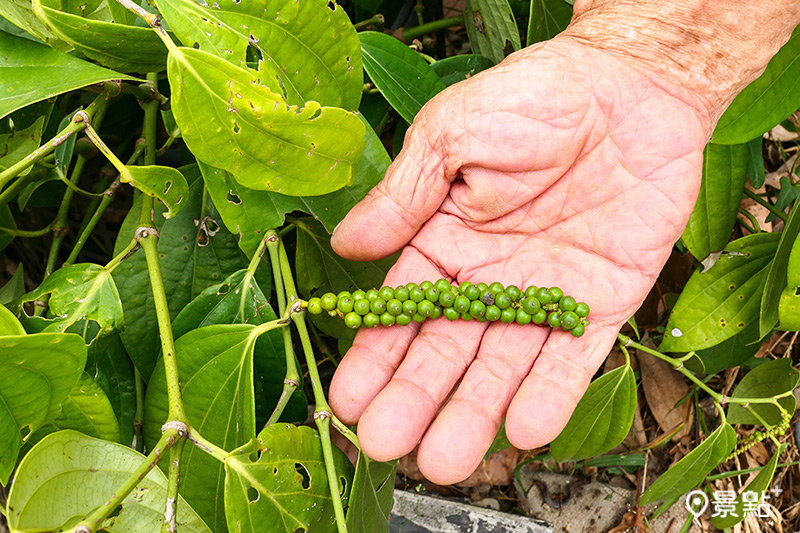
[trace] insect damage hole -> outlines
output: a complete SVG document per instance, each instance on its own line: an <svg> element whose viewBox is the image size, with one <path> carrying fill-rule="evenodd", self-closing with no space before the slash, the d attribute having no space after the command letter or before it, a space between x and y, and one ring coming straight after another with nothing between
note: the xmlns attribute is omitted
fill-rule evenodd
<svg viewBox="0 0 800 533"><path fill-rule="evenodd" d="M238 134L241 131L239 126L237 122L234 122L233 125L233 132L234 134Z"/></svg>
<svg viewBox="0 0 800 533"><path fill-rule="evenodd" d="M337 6L333 1L329 0L327 4L327 6L331 11L335 11L337 7Z"/></svg>
<svg viewBox="0 0 800 533"><path fill-rule="evenodd" d="M253 488L255 487L250 486L247 490L247 496L249 503L253 503L257 502L260 498L260 494L257 489Z"/></svg>
<svg viewBox="0 0 800 533"><path fill-rule="evenodd" d="M235 193L231 190L230 189L227 193L226 197L227 201L235 205L240 205L242 202L240 196Z"/></svg>
<svg viewBox="0 0 800 533"><path fill-rule="evenodd" d="M169 191L172 185L172 181L167 181L163 190L163 194L167 194Z"/></svg>
<svg viewBox="0 0 800 533"><path fill-rule="evenodd" d="M295 463L295 469L301 477L301 484L303 489L305 490L309 489L310 485L310 475L308 471L305 466L300 463Z"/></svg>

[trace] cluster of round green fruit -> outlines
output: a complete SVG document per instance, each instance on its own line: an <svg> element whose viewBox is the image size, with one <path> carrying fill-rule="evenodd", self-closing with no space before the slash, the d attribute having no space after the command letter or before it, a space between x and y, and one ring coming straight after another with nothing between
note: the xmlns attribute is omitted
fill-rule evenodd
<svg viewBox="0 0 800 533"><path fill-rule="evenodd" d="M411 283L393 288L386 286L379 289L348 291L343 291L338 294L327 293L320 297L311 298L307 303L307 310L313 314L328 313L332 316L342 318L347 326L352 328L403 325L443 316L452 322L457 319L509 323L546 325L568 331L577 338L583 335L588 322L589 306L566 295L557 287L529 287L523 290L513 285L505 286L498 282L492 284L464 282L456 286L444 278L435 282L425 281L419 284Z"/></svg>

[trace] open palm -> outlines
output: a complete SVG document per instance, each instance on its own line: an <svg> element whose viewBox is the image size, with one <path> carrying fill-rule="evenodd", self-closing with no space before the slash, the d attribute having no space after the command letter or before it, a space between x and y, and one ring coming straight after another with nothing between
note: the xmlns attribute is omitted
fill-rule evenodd
<svg viewBox="0 0 800 533"><path fill-rule="evenodd" d="M344 422L356 424L364 452L378 460L391 460L412 451L419 442L418 465L433 482L450 483L466 478L480 462L505 417L507 435L514 446L527 449L548 443L561 431L593 375L613 345L618 330L644 300L689 217L699 186L703 148L712 126L686 95L634 67L633 62L567 39L556 39L510 56L501 65L445 90L421 110L406 138L404 148L382 182L344 220L332 241L337 252L350 259L371 260L406 247L385 281L388 286L444 278L463 281L558 287L591 306L590 324L582 338L544 327L438 320L407 326L360 331L331 383L331 407Z"/></svg>

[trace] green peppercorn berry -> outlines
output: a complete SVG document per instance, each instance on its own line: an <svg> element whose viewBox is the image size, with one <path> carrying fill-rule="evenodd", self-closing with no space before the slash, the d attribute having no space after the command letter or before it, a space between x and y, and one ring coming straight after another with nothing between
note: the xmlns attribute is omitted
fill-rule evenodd
<svg viewBox="0 0 800 533"><path fill-rule="evenodd" d="M367 315L370 311L370 304L369 300L365 299L361 299L354 302L354 312L361 316Z"/></svg>
<svg viewBox="0 0 800 533"><path fill-rule="evenodd" d="M501 309L506 309L510 307L512 302L511 299L505 291L495 294L495 304Z"/></svg>
<svg viewBox="0 0 800 533"><path fill-rule="evenodd" d="M403 311L403 304L397 299L391 299L386 302L386 308L388 313L394 316L400 315Z"/></svg>
<svg viewBox="0 0 800 533"><path fill-rule="evenodd" d="M411 323L412 319L410 315L404 313L399 315L396 318L396 323L401 326L405 326Z"/></svg>
<svg viewBox="0 0 800 533"><path fill-rule="evenodd" d="M321 306L321 298L315 297L309 300L307 304L307 309L309 313L314 314L321 314L323 310Z"/></svg>
<svg viewBox="0 0 800 533"><path fill-rule="evenodd" d="M552 296L552 302L559 302L560 300L564 295L563 291L561 288L557 287L552 287L549 289Z"/></svg>
<svg viewBox="0 0 800 533"><path fill-rule="evenodd" d="M337 304L337 309L342 313L346 314L353 311L354 301L351 296L345 296L339 298Z"/></svg>
<svg viewBox="0 0 800 533"><path fill-rule="evenodd" d="M571 329L570 332L574 337L581 337L584 333L584 327L582 324L578 324L578 325Z"/></svg>
<svg viewBox="0 0 800 533"><path fill-rule="evenodd" d="M379 296L385 301L389 301L395 297L395 292L393 288L387 286L383 286L379 291Z"/></svg>
<svg viewBox="0 0 800 533"><path fill-rule="evenodd" d="M419 286L421 290L426 291L429 289L434 287L434 286L433 282L432 282L428 280L422 282Z"/></svg>
<svg viewBox="0 0 800 533"><path fill-rule="evenodd" d="M489 286L485 283L481 282L476 285L479 291L485 291L489 289Z"/></svg>
<svg viewBox="0 0 800 533"><path fill-rule="evenodd" d="M486 306L482 301L475 301L471 302L470 309L470 314L475 318L484 318L486 311Z"/></svg>
<svg viewBox="0 0 800 533"><path fill-rule="evenodd" d="M553 297L549 289L542 287L537 292L536 296L542 306L550 303L553 301Z"/></svg>
<svg viewBox="0 0 800 533"><path fill-rule="evenodd" d="M386 302L382 298L378 297L370 302L370 311L375 314L380 315L386 311Z"/></svg>
<svg viewBox="0 0 800 533"><path fill-rule="evenodd" d="M405 285L408 290L410 291L415 288L419 288L419 285L415 283L412 282Z"/></svg>
<svg viewBox="0 0 800 533"><path fill-rule="evenodd" d="M560 320L561 328L565 330L570 330L577 326L580 322L580 319L577 314L572 311L566 311L561 314Z"/></svg>
<svg viewBox="0 0 800 533"><path fill-rule="evenodd" d="M447 307L443 309L443 315L446 319L450 321L454 321L460 318L461 314L452 307Z"/></svg>
<svg viewBox="0 0 800 533"><path fill-rule="evenodd" d="M561 313L554 311L549 314L547 318L547 323L553 328L560 328L561 324L560 321Z"/></svg>
<svg viewBox="0 0 800 533"><path fill-rule="evenodd" d="M442 307L438 305L434 305L434 307L433 311L430 316L431 319L437 319L441 317L443 313L443 309Z"/></svg>
<svg viewBox="0 0 800 533"><path fill-rule="evenodd" d="M532 314L532 323L539 325L544 324L547 320L548 316L545 310L540 308L539 310Z"/></svg>
<svg viewBox="0 0 800 533"><path fill-rule="evenodd" d="M415 287L409 290L409 297L411 301L418 303L425 299L425 293L420 287Z"/></svg>
<svg viewBox="0 0 800 533"><path fill-rule="evenodd" d="M500 320L502 323L509 324L515 322L516 318L516 310L512 308L503 309Z"/></svg>
<svg viewBox="0 0 800 533"><path fill-rule="evenodd" d="M528 314L532 315L541 309L541 305L538 299L534 297L526 297L521 301L522 308Z"/></svg>
<svg viewBox="0 0 800 533"><path fill-rule="evenodd" d="M508 295L512 302L515 302L520 300L522 296L522 292L516 285L510 285L505 289L505 293Z"/></svg>
<svg viewBox="0 0 800 533"><path fill-rule="evenodd" d="M453 308L460 313L464 313L468 312L470 305L470 299L463 295L459 295L455 300L453 304Z"/></svg>
<svg viewBox="0 0 800 533"><path fill-rule="evenodd" d="M464 321L469 321L474 320L474 317L468 312L466 312L461 314L461 319Z"/></svg>
<svg viewBox="0 0 800 533"><path fill-rule="evenodd" d="M440 293L439 297L438 302L442 307L448 308L452 307L456 299L456 295L450 290L445 291Z"/></svg>
<svg viewBox="0 0 800 533"><path fill-rule="evenodd" d="M573 311L576 309L577 303L573 297L569 296L563 296L559 302L559 306L562 311Z"/></svg>
<svg viewBox="0 0 800 533"><path fill-rule="evenodd" d="M332 293L325 293L321 299L321 306L323 310L330 311L336 309L338 298Z"/></svg>
<svg viewBox="0 0 800 533"><path fill-rule="evenodd" d="M417 303L411 300L406 300L408 301L403 302L403 313L408 314L406 315L412 316L417 313L417 309L418 305Z"/></svg>
<svg viewBox="0 0 800 533"><path fill-rule="evenodd" d="M414 322L421 323L425 321L427 317L424 316L418 313L415 313L412 318Z"/></svg>
<svg viewBox="0 0 800 533"><path fill-rule="evenodd" d="M344 320L345 325L350 328L355 329L359 328L362 324L362 316L354 312L350 312L345 315Z"/></svg>
<svg viewBox="0 0 800 533"><path fill-rule="evenodd" d="M409 299L409 291L407 287L401 285L395 289L395 298L400 301L403 302Z"/></svg>
<svg viewBox="0 0 800 533"><path fill-rule="evenodd" d="M488 321L485 316L477 316L479 317L474 317L476 321L480 323L484 323L488 322Z"/></svg>
<svg viewBox="0 0 800 533"><path fill-rule="evenodd" d="M452 287L451 283L447 280L442 278L442 279L437 280L434 286L438 289L440 293L442 292L449 291L453 288Z"/></svg>
<svg viewBox="0 0 800 533"><path fill-rule="evenodd" d="M487 306L495 303L495 295L491 291L487 289L488 290L481 291L480 299L479 300Z"/></svg>
<svg viewBox="0 0 800 533"><path fill-rule="evenodd" d="M487 320L492 321L496 321L500 319L502 311L497 305L490 305L486 307L485 316Z"/></svg>
<svg viewBox="0 0 800 533"><path fill-rule="evenodd" d="M375 289L371 289L366 292L366 299L370 301L374 300L378 298L379 298L379 291Z"/></svg>
<svg viewBox="0 0 800 533"><path fill-rule="evenodd" d="M395 324L396 320L395 316L390 314L387 312L380 315L380 319L381 325L386 326L391 326Z"/></svg>
<svg viewBox="0 0 800 533"><path fill-rule="evenodd" d="M377 327L380 323L380 317L376 314L371 312L363 316L362 320L363 326L370 328Z"/></svg>
<svg viewBox="0 0 800 533"><path fill-rule="evenodd" d="M463 281L458 287L459 292L463 295L465 291L468 287L472 287L473 285L472 283L468 281Z"/></svg>
<svg viewBox="0 0 800 533"><path fill-rule="evenodd" d="M463 290L463 295L470 300L475 300L479 299L482 291L475 285L471 284Z"/></svg>
<svg viewBox="0 0 800 533"><path fill-rule="evenodd" d="M434 310L435 304L429 300L424 300L418 304L417 308L417 312L422 315L426 317L430 317Z"/></svg>
<svg viewBox="0 0 800 533"><path fill-rule="evenodd" d="M516 314L515 319L518 324L522 325L526 325L530 324L532 320L532 316L523 309L521 308L516 310Z"/></svg>
<svg viewBox="0 0 800 533"><path fill-rule="evenodd" d="M366 292L360 289L355 291L352 294L352 298L355 300L365 299L366 297Z"/></svg>
<svg viewBox="0 0 800 533"><path fill-rule="evenodd" d="M574 310L579 317L584 318L588 316L590 312L590 308L587 304L583 302L578 302Z"/></svg>
<svg viewBox="0 0 800 533"><path fill-rule="evenodd" d="M433 303L438 302L440 291L435 287L431 287L425 290L425 298L429 301Z"/></svg>
<svg viewBox="0 0 800 533"><path fill-rule="evenodd" d="M527 297L536 297L538 293L539 289L539 287L535 286L530 286L525 289L524 294Z"/></svg>
<svg viewBox="0 0 800 533"><path fill-rule="evenodd" d="M496 294L501 292L504 291L504 286L502 283L498 282L494 282L489 285L488 290Z"/></svg>

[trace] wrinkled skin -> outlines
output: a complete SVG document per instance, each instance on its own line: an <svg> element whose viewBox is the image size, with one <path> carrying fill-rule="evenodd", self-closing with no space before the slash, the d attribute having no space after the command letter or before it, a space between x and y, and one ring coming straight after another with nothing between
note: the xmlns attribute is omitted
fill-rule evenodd
<svg viewBox="0 0 800 533"><path fill-rule="evenodd" d="M333 248L344 257L368 261L404 248L400 259L387 276L387 286L435 279L558 287L591 306L591 324L582 338L544 327L438 320L416 325L360 331L334 376L330 391L330 405L343 422L357 425L363 451L376 460L396 459L419 446L418 460L421 471L433 482L445 484L464 480L479 464L505 416L507 437L517 448L530 449L550 442L562 430L594 374L613 346L619 329L643 301L685 226L699 188L703 148L713 126L694 96L638 68L633 61L563 37L509 56L501 65L447 89L423 108L406 136L404 148L382 182L352 211L335 232Z"/></svg>

